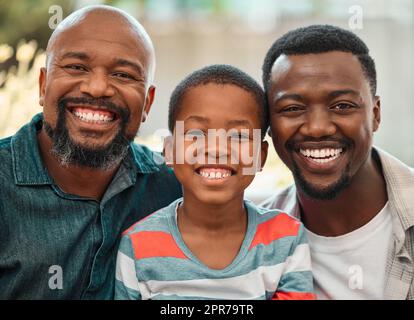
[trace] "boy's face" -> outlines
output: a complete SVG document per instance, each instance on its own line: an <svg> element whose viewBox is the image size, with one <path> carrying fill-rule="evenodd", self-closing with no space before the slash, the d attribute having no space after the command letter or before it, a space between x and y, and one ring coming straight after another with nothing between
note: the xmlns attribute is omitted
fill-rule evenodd
<svg viewBox="0 0 414 320"><path fill-rule="evenodd" d="M259 112L260 108L252 94L234 85L205 84L189 89L185 94L181 102L177 116L172 150L165 150L173 153L172 157L175 174L182 185L185 197L192 196L198 201L210 204L224 204L235 198L243 198L244 189L253 181L255 171L264 165L267 153L267 142L262 142L260 136L261 122Z"/></svg>

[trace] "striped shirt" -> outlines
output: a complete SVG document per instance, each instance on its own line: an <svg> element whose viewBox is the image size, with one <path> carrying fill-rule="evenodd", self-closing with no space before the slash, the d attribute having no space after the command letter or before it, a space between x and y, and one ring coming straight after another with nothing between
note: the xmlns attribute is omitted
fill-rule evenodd
<svg viewBox="0 0 414 320"><path fill-rule="evenodd" d="M238 254L230 265L220 270L211 269L198 260L187 247L180 234L176 220L177 208L182 198L140 221L124 232L118 252L116 271L115 299L232 299L314 299L309 247L306 238L303 225L296 219L278 210L272 210L256 207L252 202L245 200L248 222L246 234Z"/></svg>
<svg viewBox="0 0 414 320"><path fill-rule="evenodd" d="M383 176L386 183L389 209L392 213L392 242L389 246L386 270L385 293L384 292L385 299L396 300L414 300L414 196L414 170L386 152L376 147L372 150L372 156L381 163ZM265 201L262 205L267 208L280 208L285 211L290 213L296 218L300 219L300 210L296 195L296 187L292 185Z"/></svg>

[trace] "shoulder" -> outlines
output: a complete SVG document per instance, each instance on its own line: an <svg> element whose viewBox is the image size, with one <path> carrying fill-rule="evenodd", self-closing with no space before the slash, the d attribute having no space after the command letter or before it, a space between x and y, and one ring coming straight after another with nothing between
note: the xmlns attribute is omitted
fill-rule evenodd
<svg viewBox="0 0 414 320"><path fill-rule="evenodd" d="M169 221L175 213L176 204L180 199L176 200L167 206L156 211L135 223L121 234L124 237L130 237L142 232L152 232L156 233L159 232L170 233Z"/></svg>
<svg viewBox="0 0 414 320"><path fill-rule="evenodd" d="M302 231L302 223L296 218L282 210L265 208L260 206L256 206L251 203L249 203L250 210L255 211L257 224L255 235L256 243L261 243L265 245L277 240L289 237L290 238L299 236Z"/></svg>
<svg viewBox="0 0 414 320"><path fill-rule="evenodd" d="M11 143L12 137L6 137L8 138L0 139L0 177L11 177L13 173L12 164L12 156Z"/></svg>
<svg viewBox="0 0 414 320"><path fill-rule="evenodd" d="M173 171L165 164L165 160L163 156L162 156L160 152L153 151L147 147L143 145L135 143L130 144L134 162L138 169L140 171L144 173L160 173L164 175L174 176Z"/></svg>
<svg viewBox="0 0 414 320"><path fill-rule="evenodd" d="M294 184L284 189L279 191L278 191L271 197L267 199L259 205L262 207L270 209L278 209L288 213L294 216L298 216L298 206L296 194L296 188Z"/></svg>
<svg viewBox="0 0 414 320"><path fill-rule="evenodd" d="M392 155L381 149L377 147L373 147L373 153L372 153L374 157L379 159L382 165L384 173L386 177L390 175L394 176L398 178L405 178L414 179L414 168L407 165Z"/></svg>
<svg viewBox="0 0 414 320"><path fill-rule="evenodd" d="M172 220L174 219L175 210L178 199L168 206L161 209L132 225L129 229L124 232L121 240L120 249L123 250L132 252L136 260L144 258L170 257L185 258L184 254L177 244L175 240Z"/></svg>
<svg viewBox="0 0 414 320"><path fill-rule="evenodd" d="M10 152L11 147L11 143L12 137L8 137L6 138L0 139L0 156L3 156L5 154L9 154Z"/></svg>

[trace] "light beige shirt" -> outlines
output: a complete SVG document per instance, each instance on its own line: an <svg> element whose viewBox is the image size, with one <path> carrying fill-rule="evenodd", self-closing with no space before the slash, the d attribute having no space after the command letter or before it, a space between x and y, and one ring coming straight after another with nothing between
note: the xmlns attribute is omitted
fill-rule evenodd
<svg viewBox="0 0 414 320"><path fill-rule="evenodd" d="M385 299L414 299L414 285L413 281L414 275L414 206L414 170L384 151L378 148L373 148L373 153L379 157L382 167L387 189L389 209L392 213L393 229L392 242L389 248L386 270ZM278 208L300 219L300 212L296 194L296 187L293 185L266 200L261 206L268 208Z"/></svg>

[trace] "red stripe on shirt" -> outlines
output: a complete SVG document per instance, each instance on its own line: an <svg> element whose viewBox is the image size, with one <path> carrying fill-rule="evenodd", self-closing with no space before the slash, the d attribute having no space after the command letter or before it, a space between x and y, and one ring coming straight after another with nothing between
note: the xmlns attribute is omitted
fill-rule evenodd
<svg viewBox="0 0 414 320"><path fill-rule="evenodd" d="M267 245L274 241L287 236L297 236L300 228L300 223L295 219L291 217L285 213L281 213L265 222L258 225L256 233L250 246L249 250L253 248L259 244Z"/></svg>
<svg viewBox="0 0 414 320"><path fill-rule="evenodd" d="M306 292L275 292L275 293L272 298L272 300L316 300L316 295L312 293Z"/></svg>
<svg viewBox="0 0 414 320"><path fill-rule="evenodd" d="M133 246L135 257L136 259L156 257L162 257L187 258L177 245L171 234L159 231L139 231L141 232L134 233L130 235L131 241Z"/></svg>

